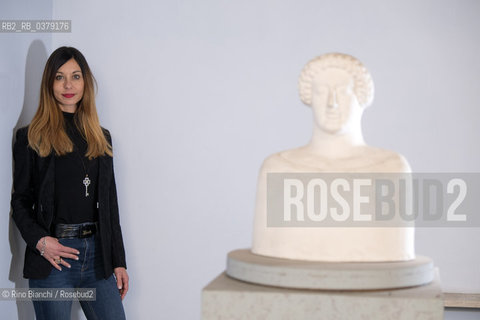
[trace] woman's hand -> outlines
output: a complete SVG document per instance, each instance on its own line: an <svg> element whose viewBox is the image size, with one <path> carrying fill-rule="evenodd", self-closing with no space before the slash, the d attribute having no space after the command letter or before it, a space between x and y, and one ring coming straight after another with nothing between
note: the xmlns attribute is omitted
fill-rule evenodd
<svg viewBox="0 0 480 320"><path fill-rule="evenodd" d="M118 267L114 269L114 273L119 291L121 296L122 301L123 300L127 293L129 286L129 278L126 269L122 267Z"/></svg>
<svg viewBox="0 0 480 320"><path fill-rule="evenodd" d="M43 253L43 257L51 263L57 270L62 271L61 265L65 266L69 268L72 267L62 258L67 258L71 259L78 260L79 251L73 248L64 246L60 244L57 238L47 236L40 239L37 244L36 249Z"/></svg>

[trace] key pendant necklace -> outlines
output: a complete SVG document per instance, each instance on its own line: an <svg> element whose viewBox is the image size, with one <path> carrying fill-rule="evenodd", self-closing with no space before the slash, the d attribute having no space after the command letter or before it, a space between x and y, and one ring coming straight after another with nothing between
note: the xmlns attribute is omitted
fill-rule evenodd
<svg viewBox="0 0 480 320"><path fill-rule="evenodd" d="M89 184L90 186L91 181L88 176L88 172L83 180L83 184L85 185L85 197L88 197L89 196L88 189Z"/></svg>
<svg viewBox="0 0 480 320"><path fill-rule="evenodd" d="M88 197L89 195L88 188L91 183L91 181L88 175L88 171L86 165L85 167L84 161L80 153L77 149L74 149L78 152L76 152L79 157L83 167L85 175L85 177L82 182L85 187L85 197Z"/></svg>

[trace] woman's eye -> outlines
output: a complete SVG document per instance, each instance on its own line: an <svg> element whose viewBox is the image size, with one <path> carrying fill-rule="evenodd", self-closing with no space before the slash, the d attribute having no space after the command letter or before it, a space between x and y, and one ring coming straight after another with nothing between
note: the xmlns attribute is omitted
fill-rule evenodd
<svg viewBox="0 0 480 320"><path fill-rule="evenodd" d="M58 74L55 78L57 81L58 79L58 81L63 79L63 76L59 75Z"/></svg>
<svg viewBox="0 0 480 320"><path fill-rule="evenodd" d="M81 78L81 76L77 74L76 74L72 77L77 80Z"/></svg>

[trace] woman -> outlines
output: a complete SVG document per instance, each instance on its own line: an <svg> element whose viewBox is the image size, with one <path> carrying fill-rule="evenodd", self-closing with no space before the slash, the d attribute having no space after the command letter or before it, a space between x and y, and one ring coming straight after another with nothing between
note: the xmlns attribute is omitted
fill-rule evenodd
<svg viewBox="0 0 480 320"><path fill-rule="evenodd" d="M24 277L29 279L30 288L96 288L96 301L79 301L88 319L125 319L122 301L128 290L128 276L126 270L125 253L119 219L110 134L100 126L94 99L94 78L82 53L71 47L61 47L54 51L47 61L42 79L39 107L30 125L17 131L13 152L15 164L14 177L14 191L12 197L13 218L27 244L24 268ZM33 301L37 319L70 319L71 301Z"/></svg>

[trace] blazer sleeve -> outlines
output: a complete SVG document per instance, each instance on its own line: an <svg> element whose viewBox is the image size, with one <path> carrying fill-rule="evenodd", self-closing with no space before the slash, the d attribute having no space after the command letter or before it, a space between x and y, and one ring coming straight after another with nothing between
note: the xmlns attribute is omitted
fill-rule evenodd
<svg viewBox="0 0 480 320"><path fill-rule="evenodd" d="M126 263L125 252L122 233L120 223L118 201L115 178L115 175L113 167L113 158L112 161L112 173L109 194L111 225L112 231L111 229L112 240L111 238L112 248L112 268L122 267L127 268ZM112 145L112 141L110 133L108 130L105 130L105 134L108 142Z"/></svg>
<svg viewBox="0 0 480 320"><path fill-rule="evenodd" d="M35 194L34 179L35 161L36 153L28 145L28 127L17 130L15 143L13 149L14 166L13 183L13 190L11 203L12 209L12 217L20 231L23 238L26 242L28 246L36 250L36 245L41 238L50 234L38 224L34 216Z"/></svg>

